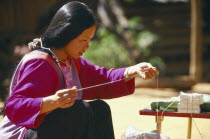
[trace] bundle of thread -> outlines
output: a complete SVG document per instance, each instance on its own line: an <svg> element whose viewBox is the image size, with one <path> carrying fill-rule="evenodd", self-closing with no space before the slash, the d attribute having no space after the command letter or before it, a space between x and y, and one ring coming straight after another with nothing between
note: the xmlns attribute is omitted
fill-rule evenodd
<svg viewBox="0 0 210 139"><path fill-rule="evenodd" d="M203 96L202 94L192 93L190 94L181 92L180 97L179 95L180 101L178 105L178 112L181 113L200 113L201 109L200 110L200 105L203 104Z"/></svg>

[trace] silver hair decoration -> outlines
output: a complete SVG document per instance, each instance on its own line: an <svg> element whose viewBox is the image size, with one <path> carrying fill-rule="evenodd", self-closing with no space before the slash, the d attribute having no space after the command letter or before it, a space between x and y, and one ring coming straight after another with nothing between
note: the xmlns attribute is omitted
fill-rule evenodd
<svg viewBox="0 0 210 139"><path fill-rule="evenodd" d="M44 47L43 46L41 38L36 38L32 40L34 41L32 43L31 41L28 45L29 49L31 50L35 50L41 48L48 49Z"/></svg>

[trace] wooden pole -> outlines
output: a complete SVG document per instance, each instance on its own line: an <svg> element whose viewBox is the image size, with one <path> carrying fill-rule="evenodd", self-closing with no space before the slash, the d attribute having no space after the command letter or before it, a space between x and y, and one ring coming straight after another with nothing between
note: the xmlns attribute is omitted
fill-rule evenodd
<svg viewBox="0 0 210 139"><path fill-rule="evenodd" d="M202 79L202 21L201 0L191 0L191 28L190 45L190 65L189 72L190 76L194 79L196 83L200 82Z"/></svg>
<svg viewBox="0 0 210 139"><path fill-rule="evenodd" d="M188 119L188 128L187 135L187 139L191 139L192 129L192 118L190 116Z"/></svg>
<svg viewBox="0 0 210 139"><path fill-rule="evenodd" d="M156 128L155 132L157 132L161 133L162 122L164 118L164 116L162 116L156 115Z"/></svg>

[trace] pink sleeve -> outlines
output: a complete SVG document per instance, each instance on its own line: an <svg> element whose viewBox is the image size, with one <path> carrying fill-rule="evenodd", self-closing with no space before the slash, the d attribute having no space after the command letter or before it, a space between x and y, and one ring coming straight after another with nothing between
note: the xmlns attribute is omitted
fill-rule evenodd
<svg viewBox="0 0 210 139"><path fill-rule="evenodd" d="M117 81L115 80L120 80L122 81L112 83L110 84L99 87L91 88L93 89L88 89L83 91L83 99L108 99L115 98L131 94L134 92L135 88L135 80L133 79L125 83L125 81L120 79L123 79L124 77L124 72L126 68L112 69L109 70L103 67L100 67L92 64L86 60L81 58L80 57L81 65L81 70L80 77L81 83L83 87L87 87L91 86L105 83L110 82Z"/></svg>
<svg viewBox="0 0 210 139"><path fill-rule="evenodd" d="M36 120L36 119L39 114L42 101L43 97L45 97L54 94L55 92L59 87L58 76L56 72L52 66L46 61L42 59L37 58L28 61L21 66L18 83L15 85L6 103L5 112L8 117L14 124L28 128L35 128L39 126L42 120Z"/></svg>

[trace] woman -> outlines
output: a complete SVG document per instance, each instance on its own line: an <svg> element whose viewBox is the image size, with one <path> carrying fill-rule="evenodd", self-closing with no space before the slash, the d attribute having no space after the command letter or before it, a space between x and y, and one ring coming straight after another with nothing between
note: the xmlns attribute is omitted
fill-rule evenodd
<svg viewBox="0 0 210 139"><path fill-rule="evenodd" d="M158 75L158 70L149 63L141 63L127 68L113 69L108 70L92 64L81 57L85 51L89 48L89 42L95 33L96 27L96 22L94 16L89 8L83 3L74 1L66 4L58 10L48 28L41 39L35 39L29 45L31 52L25 55L18 66L15 72L11 83L10 94L5 106L5 116L0 126L0 138L37 139L35 138L43 139L60 138L65 139L69 138L82 139L86 138L91 139L113 139L114 137L110 108L105 102L98 99L109 99L128 95L134 93L134 76L138 75L144 79L150 79ZM82 100L95 100L88 102ZM112 82L109 84L105 83ZM100 86L96 85L103 84Z"/></svg>

